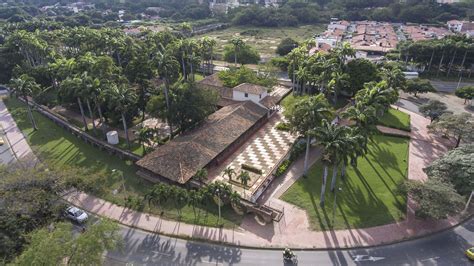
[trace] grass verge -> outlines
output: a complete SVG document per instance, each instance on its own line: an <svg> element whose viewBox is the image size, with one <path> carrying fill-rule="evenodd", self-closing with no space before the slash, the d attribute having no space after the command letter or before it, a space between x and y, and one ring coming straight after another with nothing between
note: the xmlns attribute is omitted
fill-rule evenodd
<svg viewBox="0 0 474 266"><path fill-rule="evenodd" d="M379 124L383 126L389 127L406 131L411 131L410 124L410 116L407 114L401 111L391 108L379 119L378 124Z"/></svg>
<svg viewBox="0 0 474 266"><path fill-rule="evenodd" d="M89 169L91 175L102 173L106 175L106 182L100 184L105 192L97 196L119 205L125 205L125 197L129 196L137 198L141 198L152 185L152 184L144 180L136 174L137 169L131 161L125 161L89 145L74 136L37 112L33 114L40 130L34 132L27 118L26 106L15 98L10 98L5 100L8 109L19 127L25 135L36 155L42 160L59 166L64 165L72 165ZM198 214L196 219L192 207L187 206L182 209L180 220L187 223L211 226L218 226L217 206L212 205L197 209ZM171 202L170 205L159 208L145 205L143 211L158 214L163 213L163 217L167 219L178 219L178 213ZM235 214L230 206L224 206L222 210L222 216L221 223L226 227L232 227L241 222L242 217ZM117 173L113 173L112 169L118 169Z"/></svg>
<svg viewBox="0 0 474 266"><path fill-rule="evenodd" d="M334 193L329 192L330 182L332 171L329 171L326 195L326 203L324 209L319 206L321 189L323 166L320 161L311 167L307 178L301 178L283 194L282 199L307 211L312 230L364 228L386 224L404 219L406 211L406 196L397 194L396 192L398 185L406 179L408 166L408 139L381 135L376 135L370 144L367 155L358 159L358 168L347 167L346 179L342 180L339 176L337 186L343 189L337 193L336 210L333 220Z"/></svg>

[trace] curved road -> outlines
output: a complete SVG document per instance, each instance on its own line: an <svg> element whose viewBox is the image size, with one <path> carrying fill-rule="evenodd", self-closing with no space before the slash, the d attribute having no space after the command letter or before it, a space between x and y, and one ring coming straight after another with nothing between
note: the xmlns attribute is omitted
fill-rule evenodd
<svg viewBox="0 0 474 266"><path fill-rule="evenodd" d="M107 256L106 265L265 265L269 266L278 265L283 265L282 254L281 250L264 250L241 248L198 242L166 237L122 226L121 230L125 241L125 246L121 252L109 252ZM380 247L344 250L322 251L296 251L299 261L298 265L474 265L464 255L464 251L469 247L474 245L474 217L463 224L453 229L420 239Z"/></svg>

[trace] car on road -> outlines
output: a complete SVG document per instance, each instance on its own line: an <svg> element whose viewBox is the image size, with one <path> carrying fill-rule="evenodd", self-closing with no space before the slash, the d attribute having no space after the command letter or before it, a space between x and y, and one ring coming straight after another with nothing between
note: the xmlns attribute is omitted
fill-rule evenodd
<svg viewBox="0 0 474 266"><path fill-rule="evenodd" d="M465 253L466 255L469 259L474 261L474 247L470 247L472 248L467 249Z"/></svg>
<svg viewBox="0 0 474 266"><path fill-rule="evenodd" d="M0 95L6 95L8 94L8 90L5 86L1 85L0 86Z"/></svg>
<svg viewBox="0 0 474 266"><path fill-rule="evenodd" d="M2 136L0 136L0 146L3 146L5 144L4 140Z"/></svg>
<svg viewBox="0 0 474 266"><path fill-rule="evenodd" d="M66 209L65 214L67 218L79 223L84 223L88 218L88 216L86 212L76 207L72 206L71 206Z"/></svg>

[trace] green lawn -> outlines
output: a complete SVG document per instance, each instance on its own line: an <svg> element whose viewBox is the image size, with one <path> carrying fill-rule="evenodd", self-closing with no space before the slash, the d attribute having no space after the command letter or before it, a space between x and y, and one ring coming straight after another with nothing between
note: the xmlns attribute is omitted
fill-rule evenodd
<svg viewBox="0 0 474 266"><path fill-rule="evenodd" d="M406 179L408 154L408 140L404 138L376 135L370 144L368 153L366 158L359 158L357 170L348 166L347 176L344 181L339 178L337 187L341 187L343 191L337 192L337 206L334 222L333 215L334 194L329 191L331 176L331 171L329 171L326 196L326 204L323 209L319 205L323 168L320 161L311 167L308 178L301 178L286 191L282 197L283 200L293 204L307 211L312 229L317 230L363 228L386 224L404 219L406 211L406 197L396 194L397 185Z"/></svg>
<svg viewBox="0 0 474 266"><path fill-rule="evenodd" d="M129 161L124 161L116 157L91 146L80 140L58 126L48 119L38 113L34 112L34 116L39 127L39 131L33 131L30 123L27 118L26 107L20 102L13 98L4 101L19 127L23 131L36 154L43 160L58 165L74 165L90 169L93 173L106 173L107 181L102 184L106 193L97 196L123 206L125 196L130 196L141 197L153 185L136 175L137 168ZM195 219L193 211L191 207L183 207L182 214L181 220L188 223L193 223L214 226L217 224L217 206L213 205L205 209L201 209L199 219ZM234 213L230 207L225 207L222 214L224 226L230 227L240 223L241 217ZM154 207L150 209L146 206L145 211L157 214L164 210L164 217L171 219L177 219L177 211L171 207L160 209ZM118 174L113 174L111 169L116 169L123 173L125 181L125 191L122 190L123 184L122 177ZM117 194L113 194L113 190L118 190Z"/></svg>
<svg viewBox="0 0 474 266"><path fill-rule="evenodd" d="M403 130L408 131L410 131L410 116L407 114L401 111L391 108L379 119L379 124L385 126Z"/></svg>

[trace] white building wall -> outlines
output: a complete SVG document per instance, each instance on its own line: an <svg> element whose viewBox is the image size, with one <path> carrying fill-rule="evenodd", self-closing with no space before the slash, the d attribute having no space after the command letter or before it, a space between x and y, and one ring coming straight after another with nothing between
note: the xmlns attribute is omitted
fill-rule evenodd
<svg viewBox="0 0 474 266"><path fill-rule="evenodd" d="M264 106L259 103L259 102L269 94L266 92L265 92L260 95L253 94L249 94L248 93L247 98L244 92L236 91L234 89L233 94L233 100L238 101L247 101L249 100L261 106Z"/></svg>

